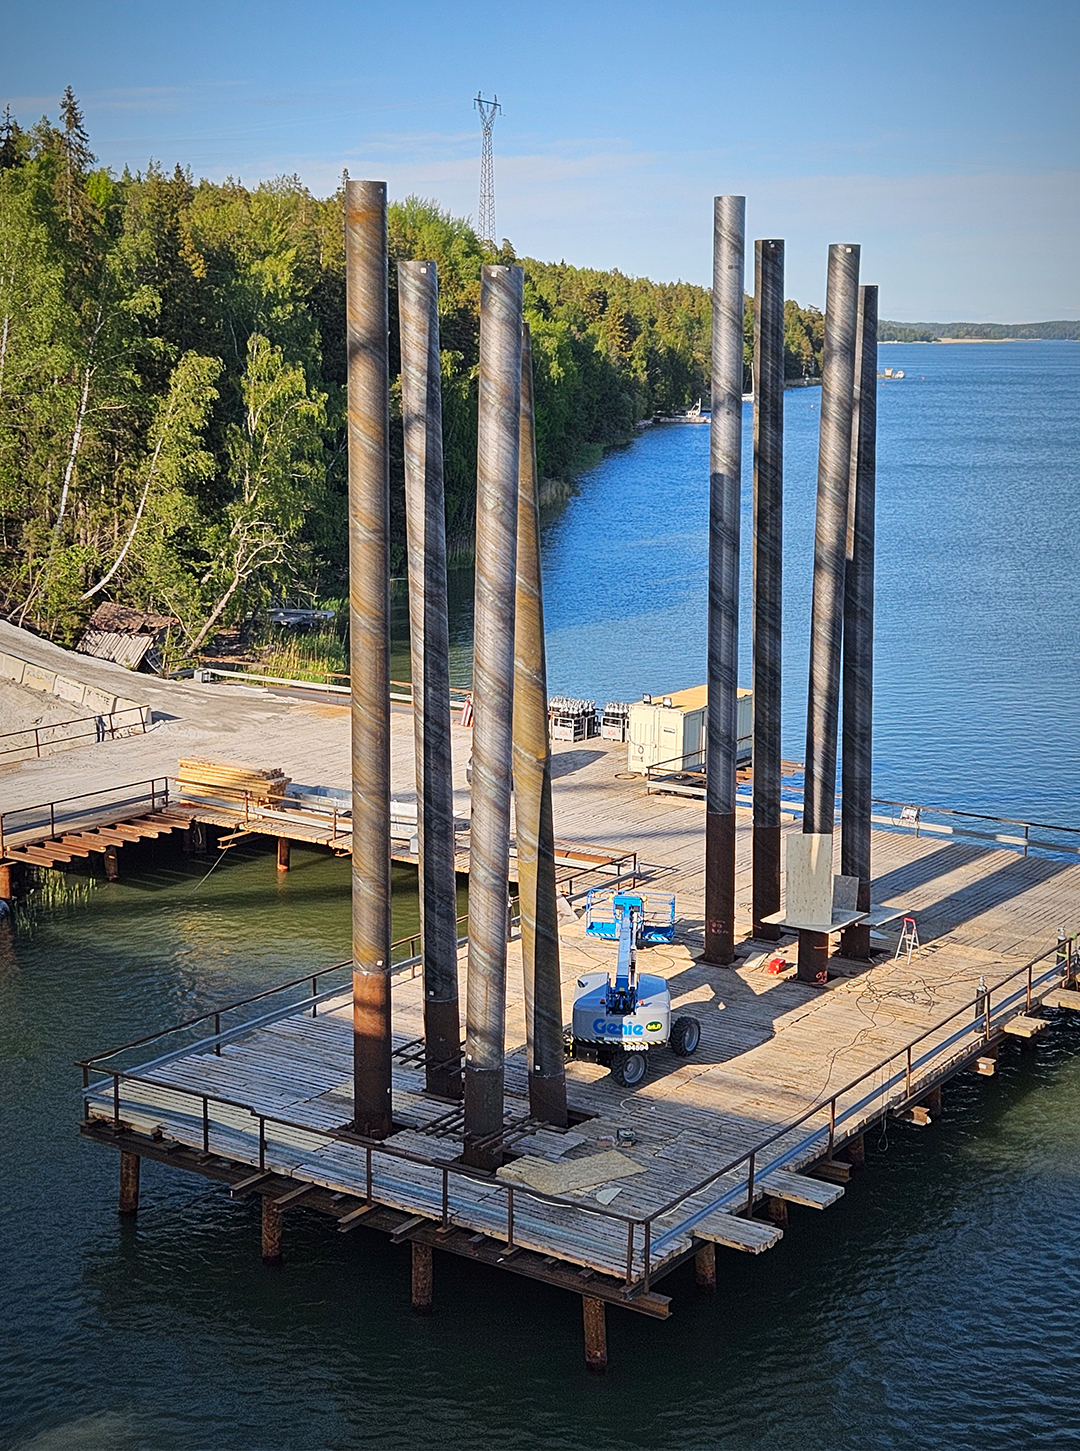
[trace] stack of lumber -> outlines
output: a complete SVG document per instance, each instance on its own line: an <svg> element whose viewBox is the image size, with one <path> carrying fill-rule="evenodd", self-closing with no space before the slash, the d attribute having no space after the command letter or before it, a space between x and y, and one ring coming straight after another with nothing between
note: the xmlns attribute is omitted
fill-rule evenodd
<svg viewBox="0 0 1080 1451"><path fill-rule="evenodd" d="M254 802L267 802L284 794L291 783L280 768L265 768L244 763L215 761L188 758L178 760L177 773L177 786L183 795L202 797L213 797L242 801L246 798Z"/></svg>

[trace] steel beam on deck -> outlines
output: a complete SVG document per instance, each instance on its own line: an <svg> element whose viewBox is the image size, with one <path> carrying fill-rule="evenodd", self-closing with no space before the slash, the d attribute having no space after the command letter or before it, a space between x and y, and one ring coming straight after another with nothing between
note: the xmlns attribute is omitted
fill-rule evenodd
<svg viewBox="0 0 1080 1451"><path fill-rule="evenodd" d="M741 481L744 305L744 197L723 195L714 200L710 454L710 517L709 550L705 883L705 929L703 961L726 966L734 961L735 866L735 800L736 784L739 550Z"/></svg>
<svg viewBox="0 0 1080 1451"><path fill-rule="evenodd" d="M473 697L474 706L464 1115L465 1119L464 1162L489 1169L502 1161L499 1140L503 1125L504 1048L509 826L512 761L512 717L523 300L523 271L518 267L491 265L482 268L481 291Z"/></svg>
<svg viewBox="0 0 1080 1451"><path fill-rule="evenodd" d="M535 443L531 338L527 325L522 333L520 455L518 490L513 709L513 770L530 1109L533 1118L564 1127L567 1121L559 942L556 894L540 544L539 499Z"/></svg>
<svg viewBox="0 0 1080 1451"><path fill-rule="evenodd" d="M780 910L782 582L784 356L784 242L777 238L755 242L754 434L753 441L753 775L752 912L754 938L778 940L781 928L763 919Z"/></svg>
<svg viewBox="0 0 1080 1451"><path fill-rule="evenodd" d="M843 635L841 873L858 878L857 908L870 911L871 877L872 739L876 441L878 287L865 285L859 289L848 533L846 556ZM866 960L870 955L870 927L859 923L840 935L843 956Z"/></svg>
<svg viewBox="0 0 1080 1451"><path fill-rule="evenodd" d="M858 300L859 246L834 243L829 250L820 424L805 767L803 833L827 838L830 851L834 828L840 679ZM822 984L827 976L828 933L799 930L798 979Z"/></svg>
<svg viewBox="0 0 1080 1451"><path fill-rule="evenodd" d="M388 320L386 186L383 182L347 181L345 227L347 332L352 820L352 921L354 1064L354 1124L357 1131L376 1138L386 1138L392 1130L391 1091L390 912L389 519Z"/></svg>
<svg viewBox="0 0 1080 1451"><path fill-rule="evenodd" d="M409 601L419 850L419 896L424 995L425 1076L427 1091L443 1097L462 1096L457 951L457 915L452 774L449 657L437 264L428 260L398 262L405 481L408 548Z"/></svg>

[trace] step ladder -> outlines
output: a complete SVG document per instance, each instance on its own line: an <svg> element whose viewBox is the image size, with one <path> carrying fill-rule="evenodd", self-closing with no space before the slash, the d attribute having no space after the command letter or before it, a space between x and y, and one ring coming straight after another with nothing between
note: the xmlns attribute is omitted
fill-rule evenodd
<svg viewBox="0 0 1080 1451"><path fill-rule="evenodd" d="M894 957L894 961L905 955L906 961L910 965L913 952L920 947L916 923L914 917L903 917L902 922L902 929Z"/></svg>

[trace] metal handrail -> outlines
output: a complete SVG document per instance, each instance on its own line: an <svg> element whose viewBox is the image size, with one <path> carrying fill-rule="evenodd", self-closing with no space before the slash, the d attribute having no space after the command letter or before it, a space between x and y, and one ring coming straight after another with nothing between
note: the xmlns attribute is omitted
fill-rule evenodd
<svg viewBox="0 0 1080 1451"><path fill-rule="evenodd" d="M169 776L146 779L116 787L102 788L47 802L9 808L0 814L0 857L5 851L5 821L9 818L35 812L49 812L49 839L56 835L56 809L76 801L83 801L102 796L116 796L115 806L127 806L149 797L151 811L157 810L159 805L166 807L169 803ZM139 793L133 796L123 793ZM102 808L91 808L96 811Z"/></svg>
<svg viewBox="0 0 1080 1451"><path fill-rule="evenodd" d="M265 1124L269 1122L325 1137L354 1142L367 1150L367 1201L372 1203L371 1160L374 1152L431 1165L443 1174L443 1226L448 1226L448 1174L473 1178L507 1192L507 1243L513 1245L513 1192L627 1225L626 1286L648 1291L653 1256L735 1198L747 1198L743 1214L752 1212L756 1182L824 1135L823 1124L763 1169L758 1162L759 1154L828 1108L828 1155L834 1151L837 1126L872 1101L883 1098L902 1079L905 1087L899 1099L885 1098L882 1114L912 1098L914 1071L975 1030L986 1044L993 1035L994 1026L1021 996L1030 1010L1034 990L1057 976L1070 983L1076 975L1077 937L1062 939L925 1030L905 1046L797 1116L773 1129L772 1133L648 1215L634 1216L501 1181L459 1164L450 1164L344 1130L329 1130L262 1113L250 1105L218 1095L201 1093L118 1070L102 1070L113 1085L114 1124L120 1122L120 1080L143 1082L200 1100L203 1110L204 1152L208 1146L208 1103L217 1102L243 1109L259 1121L259 1169L265 1169ZM747 1185L732 1187L718 1199L694 1211L653 1241L653 1225L743 1165L747 1165ZM898 1058L906 1055L906 1068L883 1079L879 1088L837 1115L838 1102L861 1084L890 1069ZM976 1011L971 1023L918 1059L912 1058L912 1050L973 1007ZM83 1061L84 1116L89 1117L88 1093L90 1068L123 1049ZM991 1009L992 994L1026 974L1026 985ZM642 1278L633 1280L637 1228L642 1228ZM1036 980L1033 969L1053 953L1054 966ZM970 1054L970 1046L949 1061L959 1061ZM271 989L244 1002L266 996Z"/></svg>
<svg viewBox="0 0 1080 1451"><path fill-rule="evenodd" d="M146 708L142 706L130 706L117 711L100 712L95 715L30 727L0 734L0 755L31 749L31 744L4 746L3 742L18 736L34 736L33 747L39 759L42 745L61 744L93 736L102 739L99 722L105 722L105 731L132 730L137 726L142 726L142 733L146 733L147 725L143 712ZM94 722L95 730L48 738L43 742L41 738L51 732L64 730L68 727ZM135 714L137 719L126 725L117 723L117 717Z"/></svg>

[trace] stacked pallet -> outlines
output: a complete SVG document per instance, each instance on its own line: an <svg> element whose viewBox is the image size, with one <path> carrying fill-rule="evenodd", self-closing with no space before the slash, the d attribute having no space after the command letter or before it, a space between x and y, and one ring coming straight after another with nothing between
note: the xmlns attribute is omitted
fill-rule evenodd
<svg viewBox="0 0 1080 1451"><path fill-rule="evenodd" d="M178 760L176 781L181 794L187 796L225 798L229 800L265 803L283 796L291 782L280 768L264 768L243 763L214 761L187 758Z"/></svg>

